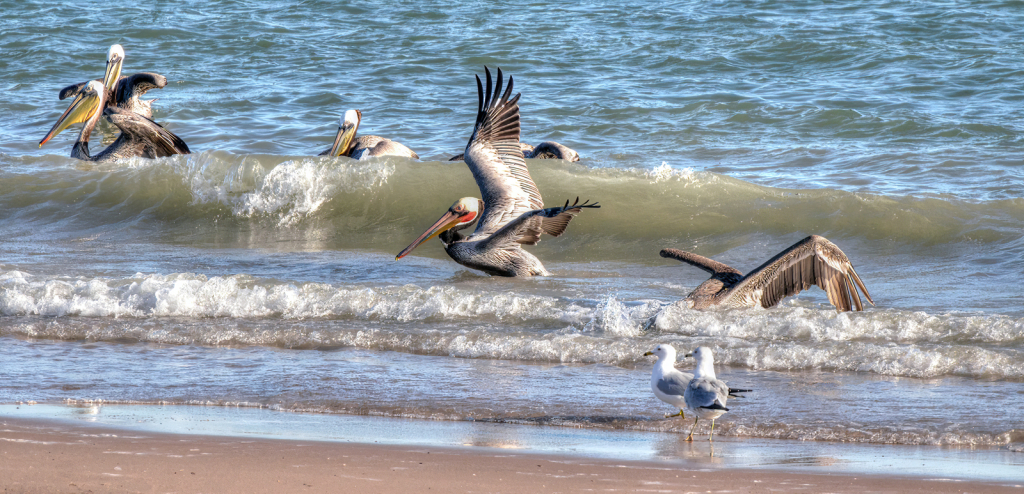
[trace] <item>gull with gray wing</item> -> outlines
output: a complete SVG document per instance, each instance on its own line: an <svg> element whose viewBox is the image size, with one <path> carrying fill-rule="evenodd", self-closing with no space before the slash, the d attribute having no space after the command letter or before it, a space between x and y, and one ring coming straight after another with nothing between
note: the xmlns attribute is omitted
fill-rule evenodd
<svg viewBox="0 0 1024 494"><path fill-rule="evenodd" d="M695 375L683 372L675 368L676 357L677 353L673 346L668 344L659 344L651 351L646 352L644 356L656 356L657 360L652 369L651 388L655 396L662 401L679 409L678 413L665 416L667 418L677 416L685 418L684 410L686 406L684 396L686 388ZM750 389L735 389L729 388L727 395L734 397L741 397L736 393L750 392Z"/></svg>
<svg viewBox="0 0 1024 494"><path fill-rule="evenodd" d="M689 382L684 392L684 400L687 407L694 412L695 416L694 424L686 440L691 441L698 420L702 418L712 420L709 442L713 439L714 421L729 410L725 406L729 396L729 389L725 382L717 379L714 371L712 351L704 346L697 348L690 354L684 356L696 358L696 366L693 379Z"/></svg>

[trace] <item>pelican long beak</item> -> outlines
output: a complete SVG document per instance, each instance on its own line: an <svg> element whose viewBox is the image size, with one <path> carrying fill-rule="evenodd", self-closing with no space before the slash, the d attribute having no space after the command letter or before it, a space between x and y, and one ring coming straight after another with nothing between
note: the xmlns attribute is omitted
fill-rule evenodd
<svg viewBox="0 0 1024 494"><path fill-rule="evenodd" d="M337 157L348 151L351 145L353 139L356 133L357 126L349 123L346 123L345 125L339 128L336 138L330 152L330 157Z"/></svg>
<svg viewBox="0 0 1024 494"><path fill-rule="evenodd" d="M53 126L48 133L39 143L40 147L48 141L67 128L71 125L89 120L96 112L99 106L100 100L96 95L80 93L72 102L67 109Z"/></svg>
<svg viewBox="0 0 1024 494"><path fill-rule="evenodd" d="M654 355L654 353L650 351L648 351L644 354L642 355L646 356L650 356Z"/></svg>
<svg viewBox="0 0 1024 494"><path fill-rule="evenodd" d="M123 62L123 58L115 53L107 62L103 82L108 91L114 91L117 82L120 78Z"/></svg>
<svg viewBox="0 0 1024 494"><path fill-rule="evenodd" d="M421 235L411 244L402 251L396 257L396 261L409 254L413 250L421 244L439 235L443 232L457 225L460 221L461 216L448 210L440 219Z"/></svg>

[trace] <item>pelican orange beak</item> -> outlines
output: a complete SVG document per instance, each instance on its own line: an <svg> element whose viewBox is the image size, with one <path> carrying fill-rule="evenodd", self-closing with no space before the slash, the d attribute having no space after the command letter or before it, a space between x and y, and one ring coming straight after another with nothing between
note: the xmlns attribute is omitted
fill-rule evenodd
<svg viewBox="0 0 1024 494"><path fill-rule="evenodd" d="M78 123L85 122L95 115L100 105L100 98L93 94L86 94L84 91L79 93L66 110L52 127L49 132L39 143L40 147L48 141L67 128L71 125Z"/></svg>
<svg viewBox="0 0 1024 494"><path fill-rule="evenodd" d="M114 91L117 82L120 78L124 57L124 52L120 44L112 45L108 53L108 57L103 82L108 91Z"/></svg>
<svg viewBox="0 0 1024 494"><path fill-rule="evenodd" d="M413 242L396 256L396 261L404 257L421 244L435 237L459 224L462 220L462 216L450 210L436 222Z"/></svg>
<svg viewBox="0 0 1024 494"><path fill-rule="evenodd" d="M332 146L329 156L334 157L340 156L349 150L361 120L361 112L358 110L350 110L346 115L341 126L340 126L333 145ZM354 112L354 118L350 117L350 112Z"/></svg>

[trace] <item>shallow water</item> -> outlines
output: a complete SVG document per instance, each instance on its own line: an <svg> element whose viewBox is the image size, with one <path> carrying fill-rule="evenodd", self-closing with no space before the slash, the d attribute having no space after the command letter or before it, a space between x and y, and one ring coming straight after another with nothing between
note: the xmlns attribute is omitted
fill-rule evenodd
<svg viewBox="0 0 1024 494"><path fill-rule="evenodd" d="M919 444L1020 446L1024 439L1024 288L1024 156L1021 131L1024 68L1017 39L1024 15L1012 1L949 6L878 2L838 8L795 2L682 4L656 12L603 2L570 9L541 2L523 7L431 3L343 6L314 2L268 10L261 3L229 2L212 6L106 5L89 8L0 1L6 17L0 41L0 112L0 211L0 382L0 400L234 404L324 412L551 423L678 432L685 429L648 390L650 362L641 355L658 342L714 348L721 377L759 390L737 404L716 429L723 435ZM575 218L566 235L530 248L555 276L532 280L491 279L451 262L434 240L397 263L393 257L459 197L479 194L465 164L444 161L467 143L477 105L473 77L486 64L514 75L521 99L524 142L557 140L581 152L581 163L531 160L530 170L549 205L579 196L604 205ZM125 72L156 71L169 77L153 116L189 143L194 155L92 165L67 158L75 127L38 149L37 143L67 105L55 95L66 84L100 76L109 44L126 46ZM663 246L693 250L746 271L812 232L829 237L852 259L877 305L860 314L835 314L821 290L810 290L772 310L696 312L671 306L706 278L703 272L657 256ZM364 162L313 157L331 144L339 115L351 107L364 111L360 132L390 136L417 151L424 162L385 158ZM965 412L965 401L999 414ZM640 331L646 320L660 313L653 332Z"/></svg>
<svg viewBox="0 0 1024 494"><path fill-rule="evenodd" d="M1021 487L1024 455L991 448L967 449L879 445L844 445L831 442L720 438L712 444L705 441L686 442L677 437L654 432L620 431L500 424L471 420L449 421L400 420L378 417L277 413L263 410L198 406L187 407L158 405L136 406L88 404L64 406L32 405L0 405L0 426L6 418L33 420L30 426L44 433L57 431L67 434L67 424L76 427L73 433L86 438L104 434L128 438L144 438L154 433L190 434L250 438L289 439L295 441L344 442L409 446L416 448L471 449L512 457L527 454L558 455L561 461L585 461L589 458L662 463L666 468L708 471L735 468L832 474L836 473L911 476L955 482L974 481L997 482L1009 487ZM629 469L629 463L615 466ZM16 423L24 431L25 423Z"/></svg>

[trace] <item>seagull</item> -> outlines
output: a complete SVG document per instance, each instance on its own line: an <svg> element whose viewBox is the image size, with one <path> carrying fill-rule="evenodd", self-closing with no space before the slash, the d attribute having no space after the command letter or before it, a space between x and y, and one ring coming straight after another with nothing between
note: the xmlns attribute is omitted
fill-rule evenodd
<svg viewBox="0 0 1024 494"><path fill-rule="evenodd" d="M646 352L644 356L656 355L658 359L652 370L651 383L651 388L655 396L662 401L679 409L678 413L664 416L666 418L677 416L685 418L684 409L686 405L684 395L687 385L695 378L693 374L681 372L674 367L677 351L670 344L660 344L651 351ZM750 389L736 389L728 388L728 395L735 397L742 397L736 393L750 392Z"/></svg>
<svg viewBox="0 0 1024 494"><path fill-rule="evenodd" d="M686 440L691 441L697 422L701 418L710 419L712 423L709 441L713 439L714 420L730 410L725 407L729 394L729 389L725 382L717 379L713 367L713 355L709 348L701 346L684 357L693 357L697 360L694 376L685 389L684 398L686 406L693 411L696 416L693 426Z"/></svg>

